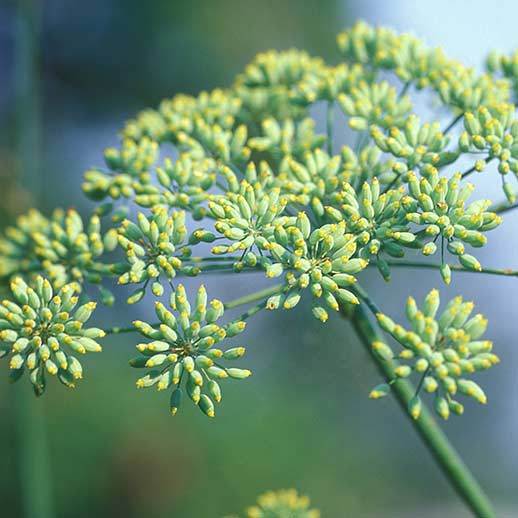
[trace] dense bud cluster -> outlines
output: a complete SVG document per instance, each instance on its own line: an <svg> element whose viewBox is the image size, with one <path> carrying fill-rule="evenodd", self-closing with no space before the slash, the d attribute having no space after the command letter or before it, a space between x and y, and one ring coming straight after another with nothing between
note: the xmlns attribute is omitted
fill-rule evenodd
<svg viewBox="0 0 518 518"><path fill-rule="evenodd" d="M384 361L398 361L394 371L397 378L405 378L415 373L421 376L420 388L429 393L435 394L435 411L444 419L448 419L451 412L458 415L463 414L464 406L453 398L458 395L466 395L483 404L487 403L487 397L477 383L468 378L475 372L488 369L499 362L499 358L492 352L492 342L480 339L487 328L487 320L480 314L470 317L474 307L473 302L466 302L459 296L451 300L441 314L437 315L440 303L438 290L432 290L425 299L422 308L418 307L414 299L409 297L406 307L406 313L411 326L410 331L395 323L386 315L379 313L377 317L380 326L396 340L404 349L396 355L390 346L382 342L375 342L371 345L375 353ZM409 412L416 420L419 416L421 411L421 401L417 392L415 397L409 402ZM371 392L371 397L375 399L384 396L390 389L390 385L380 385Z"/></svg>
<svg viewBox="0 0 518 518"><path fill-rule="evenodd" d="M250 372L218 365L218 358L231 359L242 354L242 347L224 352L211 346L245 327L241 321L218 327L224 304L215 300L208 305L203 287L199 291L192 312L184 289L175 279L209 272L260 273L279 283L267 293L244 297L246 303L262 301L247 317L262 309L294 308L305 292L311 294L313 316L325 323L331 310L353 315L351 308L363 301L358 280L365 268L374 265L388 282L393 267L408 265L408 255L440 256L440 264L419 263L439 269L446 284L451 282L451 269L484 270L469 248L485 247L488 233L502 222L489 200L467 201L475 188L465 178L473 172L494 167L500 173L508 202L516 200L508 176L518 174L518 124L509 91L517 85L516 59L493 55L488 61L488 73L480 74L447 57L440 49L429 48L416 37L360 22L337 37L344 62L329 66L322 59L297 50L263 52L254 59L228 89L202 93L195 97L181 94L139 114L122 128L120 145L105 150L104 166L86 171L82 191L99 206L86 223L75 210L58 210L49 218L31 210L0 238L0 281L5 287L14 276L24 276L28 282L40 273L47 277L55 292L74 290L87 297L86 283L98 284L103 302L113 302L113 296L104 285L109 277L132 287L127 303L140 302L149 288L156 298L170 297L173 313L157 302L158 325L137 323L138 330L153 341L138 347L143 356L132 364L152 369L137 383L162 388L174 386L172 408L176 410L183 390L208 415L213 415L214 402L220 401L218 377L245 377ZM411 333L397 326L395 337L409 349L401 359L415 360L415 371L426 365L449 407L461 408L448 399L455 391L479 393L466 378L469 369L495 362L489 351L478 351L472 321L456 316L448 325L435 322L433 311L415 311ZM416 89L432 92L441 109L428 121L412 98ZM350 136L345 124L354 130L355 144L339 146L335 131ZM445 311L464 314L468 303L456 302ZM325 129L314 114L325 109ZM447 264L447 252L458 259L460 266ZM444 355L440 364L425 354ZM413 372L413 365L401 365L400 372ZM416 336L426 347L414 351ZM466 172L457 172L459 163L468 163ZM112 262L105 259L107 252L118 254ZM113 227L101 233L101 221ZM379 321L392 334L385 317Z"/></svg>
<svg viewBox="0 0 518 518"><path fill-rule="evenodd" d="M161 324L153 326L141 321L135 321L134 325L140 334L152 341L137 344L137 349L142 355L129 362L133 367L151 369L142 377L137 380L137 387L144 388L156 386L159 391L172 387L170 406L172 414L176 414L185 393L208 417L215 417L214 403L219 403L222 397L219 383L223 378L244 379L251 375L250 370L223 366L226 362L241 358L245 352L245 348L240 346L223 350L214 346L226 338L234 337L245 329L246 323L241 320L233 321L223 326L218 325L217 321L224 315L224 304L216 298L208 302L207 294L203 285L199 288L192 307L187 298L184 287L180 284L172 294L170 302L171 311L158 301L155 304L155 312Z"/></svg>
<svg viewBox="0 0 518 518"><path fill-rule="evenodd" d="M276 227L274 233L277 241L268 247L272 256L272 262L266 265L266 276L272 278L278 277L286 270L285 291L268 298L267 309L285 308L292 309L300 301L303 290L309 289L313 297L313 315L323 322L327 321L328 315L326 308L338 311L340 302L346 304L359 304L358 298L347 288L356 282L354 275L367 266L367 261L360 258L352 259L357 247L354 237L346 232L344 223L330 224L312 230L310 221L305 213L299 212L294 225L284 228L280 225Z"/></svg>
<svg viewBox="0 0 518 518"><path fill-rule="evenodd" d="M518 137L518 121L514 119L514 106L506 104L489 107L481 106L473 113L469 112L465 114L464 121L465 130L459 138L459 147L461 151L466 152L480 153L482 157L476 162L474 167L476 171L482 171L490 161L495 160L499 163L497 168L502 178L503 190L509 202L512 203L516 200L516 196L513 185L506 180L510 172L518 179L518 145L515 141Z"/></svg>
<svg viewBox="0 0 518 518"><path fill-rule="evenodd" d="M386 81L370 84L362 80L358 85L351 89L349 95L343 93L338 96L338 102L345 114L349 116L349 126L355 130L366 130L372 125L380 126L383 128L398 127L404 124L412 108L412 104L408 96L398 97L397 90Z"/></svg>
<svg viewBox="0 0 518 518"><path fill-rule="evenodd" d="M350 184L344 184L343 189L338 196L341 202L337 207L329 206L325 208L327 216L335 221L344 223L347 231L357 237L357 243L360 248L359 256L367 260L372 256L377 256L377 264L381 274L388 281L390 274L387 263L380 254L384 253L394 257L403 257L405 247L415 248L422 246L410 230L402 203L403 193L401 189L391 189L382 194L379 181L375 178L370 182L364 182L358 195Z"/></svg>
<svg viewBox="0 0 518 518"><path fill-rule="evenodd" d="M487 74L479 75L475 70L447 57L441 49L428 47L416 37L410 34L400 34L384 27L373 27L363 22L358 22L349 30L339 34L337 40L340 51L349 63L360 63L370 70L378 69L392 71L407 85L413 85L418 89L429 88L435 91L444 104L461 112L472 111L482 104L495 104L509 99L509 83L504 80L496 80Z"/></svg>
<svg viewBox="0 0 518 518"><path fill-rule="evenodd" d="M165 208L158 206L153 210L153 216L149 218L142 213L137 214L137 224L127 220L123 221L119 230L118 241L120 246L124 249L130 268L119 277L119 284L145 284L135 292L127 299L130 304L138 302L144 296L146 287L151 281L153 294L160 297L165 291L160 277L170 280L176 276L178 271L195 274L192 267L182 267L182 257L190 256L190 250L185 242L187 233L187 229L185 225L185 213L181 211L174 211L170 216Z"/></svg>
<svg viewBox="0 0 518 518"><path fill-rule="evenodd" d="M5 236L0 237L0 277L10 278L12 275L38 273L46 275L55 287L59 288L66 283L74 282L79 291L85 281L99 284L104 276L112 275L111 265L99 261L105 252L113 250L116 245L116 234L113 229L102 236L100 216L93 215L85 225L78 212L70 208L67 212L57 208L49 219L33 209L18 219L17 225L6 229Z"/></svg>
<svg viewBox="0 0 518 518"><path fill-rule="evenodd" d="M233 244L216 245L212 249L212 253L217 255L240 252L246 264L255 265L257 261L257 252L267 250L275 240L274 231L275 226L286 226L293 218L282 216L288 200L280 196L280 191L277 187L266 192L258 182L252 186L244 179L238 192L230 192L225 196L214 197L213 201L209 202L209 209L215 220L215 230Z"/></svg>
<svg viewBox="0 0 518 518"><path fill-rule="evenodd" d="M436 240L440 237L440 247L442 253L445 246L449 252L457 256L461 265L468 269L479 271L482 267L476 258L465 252L465 244L474 247L481 247L486 244L487 239L484 233L497 227L501 222L501 217L494 213L486 211L492 203L488 200L481 200L473 202L466 206L466 201L474 189L473 184L468 183L461 185L461 174L455 174L449 179L434 173L420 180L412 173L407 176L411 196L405 204L407 212L406 217L408 221L425 228L418 233L419 237L428 237L434 239L423 246L422 251L424 255L432 255L437 251ZM442 269L443 278L448 285L451 273L446 269Z"/></svg>
<svg viewBox="0 0 518 518"><path fill-rule="evenodd" d="M75 355L82 355L88 352L99 352L103 350L96 340L104 336L105 332L97 328L85 328L84 324L89 320L96 306L93 301L78 306L77 288L75 284L66 284L58 290L53 289L50 281L39 276L29 286L18 276L11 283L11 289L14 300L3 300L0 304L0 357L8 357L12 380L16 381L27 371L36 395L41 395L45 390L47 376L56 376L63 385L73 388L78 380L82 379L82 365Z"/></svg>

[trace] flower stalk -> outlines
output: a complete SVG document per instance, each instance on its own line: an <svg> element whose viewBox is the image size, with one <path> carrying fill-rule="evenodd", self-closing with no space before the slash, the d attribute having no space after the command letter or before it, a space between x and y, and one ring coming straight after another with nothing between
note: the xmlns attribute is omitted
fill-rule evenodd
<svg viewBox="0 0 518 518"><path fill-rule="evenodd" d="M372 343L381 340L380 334L370 320L366 311L367 306L372 312L378 312L377 308L366 292L358 287L356 290L361 297L363 303L356 307L352 317L342 310L341 314L349 319L362 344L371 356L378 369L387 382L398 379L392 385L392 390L405 415L406 415L441 469L459 495L476 515L485 518L491 518L496 516L491 503L478 482L449 441L430 412L426 408L422 408L421 413L418 419L412 419L409 415L407 409L410 402L415 395L416 391L414 387L409 381L396 378L392 361L383 361L373 352Z"/></svg>

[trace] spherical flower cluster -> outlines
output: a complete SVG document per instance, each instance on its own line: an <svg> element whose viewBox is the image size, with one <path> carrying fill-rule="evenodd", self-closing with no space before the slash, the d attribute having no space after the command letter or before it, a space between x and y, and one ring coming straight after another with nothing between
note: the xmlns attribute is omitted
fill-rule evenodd
<svg viewBox="0 0 518 518"><path fill-rule="evenodd" d="M194 118L199 117L211 124L216 124L225 129L233 128L236 115L241 108L242 101L230 91L220 89L216 89L210 92L202 92L196 97L183 94L179 94L170 99L163 100L157 111L149 109L139 113L136 118L128 121L122 131L123 137L138 141L148 137L158 142L168 142L177 143L179 134L191 135L194 129Z"/></svg>
<svg viewBox="0 0 518 518"><path fill-rule="evenodd" d="M475 113L467 112L464 117L464 130L459 139L459 148L464 152L482 153L482 158L476 161L473 169L481 172L489 161L498 160L498 171L502 176L503 190L509 202L513 203L517 198L513 187L506 179L511 171L518 179L518 147L515 141L518 137L518 121L514 119L514 105L503 104L490 109L484 106L479 107Z"/></svg>
<svg viewBox="0 0 518 518"><path fill-rule="evenodd" d="M460 182L461 178L460 174L455 174L449 179L434 173L419 181L415 173L409 173L408 178L408 183L411 196L404 205L407 212L407 220L417 225L425 225L424 229L419 232L419 236L432 238L433 240L425 245L422 250L425 255L433 255L437 250L436 240L441 237L440 246L442 252L445 242L448 251L458 257L459 262L466 268L479 271L481 266L478 260L473 256L465 252L465 244L475 247L481 247L486 244L487 239L484 233L495 228L501 223L502 219L496 214L487 210L492 203L488 200L479 200L466 205L467 200L474 188L473 184L466 183L463 187ZM450 273L446 268L443 272L444 280L449 283Z"/></svg>
<svg viewBox="0 0 518 518"><path fill-rule="evenodd" d="M27 369L36 395L41 395L45 391L47 375L56 376L64 386L74 388L76 382L82 378L83 369L81 364L74 354L82 355L88 352L99 352L103 350L96 340L106 335L103 330L96 328L85 328L84 324L89 320L96 306L95 302L89 302L76 308L78 301L76 284L67 284L55 291L49 281L40 276L28 286L19 276L11 282L11 289L14 300L3 300L0 306L0 357L10 357L11 380L17 381Z"/></svg>
<svg viewBox="0 0 518 518"><path fill-rule="evenodd" d="M358 153L354 152L349 146L343 146L341 152L344 170L346 174L344 180L352 184L357 186L372 178L377 178L383 184L390 184L398 177L392 170L396 167L393 160L382 157L382 152L377 146L365 145Z"/></svg>
<svg viewBox="0 0 518 518"><path fill-rule="evenodd" d="M25 214L19 216L16 221L16 225L7 227L4 232L4 235L0 236L0 278L7 279L13 275L25 273L32 271L39 267L40 261L36 255L34 250L35 244L32 236L34 232L47 232L51 222L36 209L31 209Z"/></svg>
<svg viewBox="0 0 518 518"><path fill-rule="evenodd" d="M142 207L150 208L160 205L183 209L191 211L195 219L201 219L205 213L205 209L202 205L209 197L208 191L212 188L216 180L217 162L212 158L206 158L194 159L189 153L183 152L174 163L170 158L165 158L163 166L157 167L155 171L157 179L157 183L141 184L136 184L135 203Z"/></svg>
<svg viewBox="0 0 518 518"><path fill-rule="evenodd" d="M101 256L107 251L111 251L116 245L116 233L112 229L102 236L101 231L101 224L99 216L93 215L86 226L77 211L70 209L65 211L56 208L50 219L46 218L36 211L32 211L18 219L17 227L8 227L4 237L0 239L0 277L8 277L18 274L42 273L47 276L55 287L60 287L67 283L74 282L79 289L85 281L99 284L103 277L111 275L112 265L100 262Z"/></svg>
<svg viewBox="0 0 518 518"><path fill-rule="evenodd" d="M350 95L343 93L338 96L338 103L345 113L350 117L348 122L350 127L355 130L365 130L372 125L376 125L383 128L398 127L404 124L412 108L412 104L408 96L399 97L395 88L385 81L370 84L365 81L360 81L358 86L351 88Z"/></svg>
<svg viewBox="0 0 518 518"><path fill-rule="evenodd" d="M244 118L254 120L269 115L281 120L287 118L298 118L305 113L304 107L316 100L314 92L320 77L324 76L326 68L322 59L312 57L304 51L292 50L281 52L272 50L257 55L254 59L237 78L235 88L243 103Z"/></svg>
<svg viewBox="0 0 518 518"><path fill-rule="evenodd" d="M459 296L451 300L441 314L437 317L440 301L438 290L432 290L427 296L421 309L417 305L413 297L409 298L406 307L407 318L411 324L411 331L395 323L387 316L380 313L376 316L381 327L403 346L403 350L396 356L390 346L381 342L374 342L372 346L375 353L385 361L397 361L394 371L397 378L406 378L415 373L421 376L420 386L427 392L435 394L435 410L444 419L448 419L450 413L463 414L464 406L452 398L458 394L464 394L483 404L487 402L486 395L476 382L468 379L471 374L491 367L499 362L498 357L492 353L492 342L480 339L487 328L487 321L480 313L470 318L474 306L472 302L466 302ZM421 402L417 394L409 403L409 411L416 420L419 416L421 411ZM376 399L386 394L389 390L389 385L382 385L371 391L371 397Z"/></svg>
<svg viewBox="0 0 518 518"><path fill-rule="evenodd" d="M330 206L325 208L327 216L335 222L344 222L346 231L357 237L357 243L359 250L359 256L368 259L373 255L378 256L377 264L383 276L388 280L390 275L387 262L379 255L383 252L393 257L400 258L405 254L405 248L419 248L423 245L416 239L416 235L411 232L406 218L407 214L402 205L403 191L399 189L390 189L381 195L379 181L375 178L370 182L364 182L360 193L356 194L354 188L349 184L344 184L339 196L341 203L337 208Z"/></svg>
<svg viewBox="0 0 518 518"><path fill-rule="evenodd" d="M214 197L209 204L209 210L216 221L215 230L233 243L229 245L218 245L212 248L212 253L217 255L238 252L244 257L248 252L253 253L253 248L260 253L266 250L274 238L274 227L279 226L285 226L294 219L282 216L288 200L280 196L280 189L274 188L266 192L259 183L252 185L243 179L238 193L229 192L226 197L222 196Z"/></svg>
<svg viewBox="0 0 518 518"><path fill-rule="evenodd" d="M115 199L122 197L127 198L131 197L134 191L135 183L140 182L146 184L150 182L149 170L158 158L158 143L145 136L141 140L137 141L127 138L123 140L120 150L115 148L106 148L104 159L110 171L105 171L101 169L90 169L84 174L83 192L93 200L102 200L108 197Z"/></svg>
<svg viewBox="0 0 518 518"><path fill-rule="evenodd" d="M440 130L438 123L425 123L421 125L418 116L410 115L401 127L391 127L387 135L377 126L371 127L371 136L380 150L393 156L397 159L393 168L397 172L419 168L424 175L436 171L440 167L457 160L458 154L446 151L449 140Z"/></svg>
<svg viewBox="0 0 518 518"><path fill-rule="evenodd" d="M153 294L160 297L164 291L161 276L169 281L174 278L181 269L186 273L193 275L199 272L192 267L182 267L182 259L190 256L190 249L186 243L187 230L185 224L185 213L181 211L174 211L170 217L165 208L159 206L154 208L152 216L148 218L142 212L137 215L137 224L125 219L120 226L118 239L119 244L125 251L129 268L119 278L119 284L145 284L129 297L128 303L132 304L140 301L144 295L147 286L151 281Z"/></svg>
<svg viewBox="0 0 518 518"><path fill-rule="evenodd" d="M310 221L305 213L299 212L294 225L287 228L279 226L275 229L276 242L269 247L273 261L266 265L266 275L271 278L278 277L286 270L285 291L268 298L267 309L285 308L290 310L297 305L304 290L308 287L313 297L313 315L324 323L328 318L328 309L338 311L341 304L358 304L359 302L355 294L348 289L356 280L354 276L368 265L368 261L359 258L353 259L357 247L355 237L347 233L344 222L325 225L312 231Z"/></svg>
<svg viewBox="0 0 518 518"><path fill-rule="evenodd" d="M503 55L493 51L489 55L486 61L486 69L493 75L500 75L509 80L513 88L515 101L518 97L518 51L514 51L509 55Z"/></svg>
<svg viewBox="0 0 518 518"><path fill-rule="evenodd" d="M270 491L258 497L257 504L249 508L246 513L247 518L320 518L320 512L315 509L310 509L310 500L308 497L301 495L294 489L287 489L289 490Z"/></svg>
<svg viewBox="0 0 518 518"><path fill-rule="evenodd" d="M267 153L271 155L272 159L282 167L283 161L293 157L300 158L309 150L315 149L323 144L326 140L326 136L315 134L315 123L313 119L307 118L296 122L291 119L287 119L281 122L271 118L267 118L262 121L261 128L261 135L250 138L249 145L255 152Z"/></svg>
<svg viewBox="0 0 518 518"><path fill-rule="evenodd" d="M179 133L177 137L178 141L177 146L181 152L186 152L195 158L202 159L208 156L227 162L242 164L246 162L250 155L250 149L246 145L248 134L247 126L243 124L231 129L225 129L217 124L210 124L200 117L195 117L192 135L182 132Z"/></svg>
<svg viewBox="0 0 518 518"><path fill-rule="evenodd" d="M129 363L134 367L150 369L145 376L138 379L136 387L143 388L156 386L159 391L173 387L170 400L171 414L176 414L185 391L191 400L209 417L215 417L214 403L221 402L221 389L218 382L224 378L245 379L252 373L248 370L232 367L225 367L222 362L240 359L245 353L245 347L234 347L224 351L214 346L226 338L230 338L242 332L246 325L244 321L237 320L221 326L216 323L224 314L224 304L216 298L208 302L207 294L203 285L199 288L192 309L183 286L179 284L171 296L170 304L172 312L160 302L156 302L155 309L160 322L159 326L153 326L141 321L135 321L134 326L139 332L152 341L138 344L137 349L142 355Z"/></svg>
<svg viewBox="0 0 518 518"><path fill-rule="evenodd" d="M303 205L311 205L313 209L319 216L323 215L323 203L328 202L333 199L342 182L350 178L350 173L344 170L343 161L339 155L331 156L322 149L318 148L313 151L306 152L300 161L293 158L284 161L275 182L283 192L291 195L292 199Z"/></svg>

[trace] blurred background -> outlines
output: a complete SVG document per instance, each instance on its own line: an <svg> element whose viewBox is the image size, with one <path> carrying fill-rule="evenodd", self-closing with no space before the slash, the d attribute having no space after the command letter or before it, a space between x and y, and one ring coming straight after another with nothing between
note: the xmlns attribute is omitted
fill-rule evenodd
<svg viewBox="0 0 518 518"><path fill-rule="evenodd" d="M0 515L8 517L153 517L210 518L240 511L266 490L292 486L309 495L324 517L469 517L393 400L372 403L366 396L380 378L349 328L337 318L324 327L307 316L309 308L300 305L293 312L262 315L252 320L244 337L254 375L249 381L229 387L217 419L208 420L188 404L174 420L167 413L167 395L135 390L135 374L126 366L135 344L135 336L107 340L102 357L86 360L87 380L73 393L53 385L43 399L34 402L27 382L11 386L0 375ZM117 142L117 131L134 112L180 92L193 93L228 84L258 50L299 47L336 62L335 34L358 18L412 32L471 65L480 66L488 49L509 51L518 46L515 24L518 4L513 0L493 2L454 0L377 2L373 0L261 1L90 0L86 2L3 0L0 4L0 150L0 227L33 204L46 212L56 206L74 206L86 212L91 208L79 190L83 170L102 163L102 149ZM457 274L450 288L441 287L445 298L461 292L491 319L489 332L503 363L481 379L491 402L486 408L468 404L464 416L443 425L448 435L497 505L499 516L518 517L518 355L516 341L518 335L516 279ZM367 285L383 309L400 319L409 292L418 298L442 283L435 272L395 271L389 286L376 275L368 276ZM479 257L486 266L518 268L517 214L509 214ZM227 300L247 292L241 277L209 278L211 294ZM35 475L50 472L52 501L47 501ZM105 322L124 323L135 317L123 307L111 313ZM477 178L483 196L503 197L490 180ZM40 507L32 510L21 497L28 492L40 495ZM249 281L261 284L261 276Z"/></svg>

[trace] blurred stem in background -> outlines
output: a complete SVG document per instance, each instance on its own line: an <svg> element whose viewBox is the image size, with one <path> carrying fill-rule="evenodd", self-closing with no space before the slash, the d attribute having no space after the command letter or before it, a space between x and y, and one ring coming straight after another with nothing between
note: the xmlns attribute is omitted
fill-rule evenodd
<svg viewBox="0 0 518 518"><path fill-rule="evenodd" d="M15 90L16 94L15 119L15 140L18 181L31 190L37 205L42 203L42 183L40 149L41 126L40 119L39 74L39 50L40 4L39 0L17 0L16 9L15 50ZM49 518L54 516L51 485L50 458L47 439L47 429L43 401L35 398L31 391L16 386L14 398L20 483L21 487L24 516L28 518Z"/></svg>
<svg viewBox="0 0 518 518"><path fill-rule="evenodd" d="M366 307L375 315L380 311L364 290L358 286L354 289L363 303L355 309L354 314L350 315L344 310L341 311L342 315L350 320L354 329L365 348L372 358L378 369L387 382L398 380L392 384L392 390L403 411L411 421L426 446L449 481L463 500L478 517L487 518L496 517L491 503L481 487L450 442L429 411L424 406L418 419L411 418L408 409L408 404L417 392L409 381L402 379L398 379L394 371L393 362L381 360L373 351L372 342L384 340L367 315Z"/></svg>

